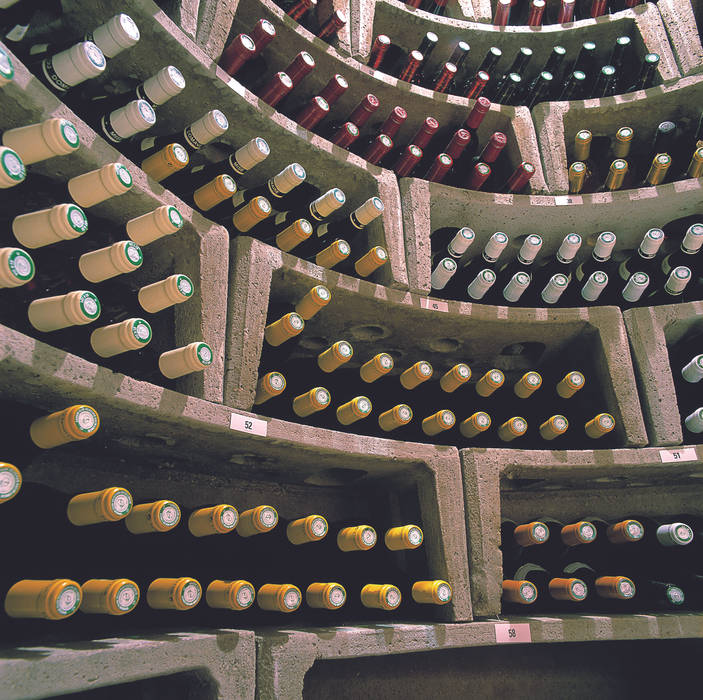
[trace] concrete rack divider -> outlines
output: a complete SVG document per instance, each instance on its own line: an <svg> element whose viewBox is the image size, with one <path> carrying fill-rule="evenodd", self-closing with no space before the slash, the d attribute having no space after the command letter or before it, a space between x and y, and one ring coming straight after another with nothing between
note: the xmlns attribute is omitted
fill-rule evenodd
<svg viewBox="0 0 703 700"><path fill-rule="evenodd" d="M474 103L466 98L438 93L397 79L382 72L373 70L353 59L340 56L332 47L318 39L309 40L307 31L287 17L279 7L270 0L239 0L230 39L240 32L249 30L260 17L273 21L278 33L277 37L264 51L271 73L284 69L299 51L308 51L315 59L316 67L292 94L297 104L303 105L308 99L318 94L334 74L340 73L349 81L349 88L333 107L327 121L343 122L365 95L372 92L379 100L378 118L372 117L368 125L382 121L395 105L406 108L408 118L394 140L397 145L407 144L427 116L434 116L442 128L451 126L460 128ZM527 108L492 105L479 130L479 139L483 144L494 130L505 131L509 141L505 149L510 165L514 168L523 160L533 163L537 171L528 184L531 192L546 191L534 129ZM362 131L359 140L375 134L372 127L367 125Z"/></svg>
<svg viewBox="0 0 703 700"><path fill-rule="evenodd" d="M494 231L505 231L511 238L510 248L502 255L501 262L508 262L517 252L526 234L537 233L543 237L543 245L536 264L553 257L566 234L573 231L582 235L583 243L577 261L590 255L595 238L600 231L611 230L618 236L614 259L623 260L636 249L646 230L701 211L703 204L703 179L688 179L655 187L582 195L514 195L462 190L411 178L401 178L399 182L403 209L405 244L410 289L425 294L430 293L431 234L441 228L468 226L476 232L476 239L465 255L466 260L478 254Z"/></svg>
<svg viewBox="0 0 703 700"><path fill-rule="evenodd" d="M547 366L577 340L593 360L595 380L602 388L607 409L616 419L617 442L621 446L639 446L647 443L622 316L615 307L599 307L588 309L510 309L449 301L443 312L422 308L427 299L410 293L390 290L306 263L252 239L241 237L232 248L225 382L225 404L248 410L253 405L269 301L295 301L316 284L325 284L333 294L330 306L306 323L305 334L319 341L319 351L343 336L354 345L356 357L367 358L382 349L396 357L396 369L422 358L430 362L438 377L459 361L467 361L476 379L493 366L506 371L506 385L528 370ZM537 344L542 348L537 357L500 354L503 349L516 343L528 348Z"/></svg>
<svg viewBox="0 0 703 700"><path fill-rule="evenodd" d="M701 35L703 28L703 2L699 0L660 0L657 5L667 31L678 65L683 76L703 72L703 47L701 43Z"/></svg>
<svg viewBox="0 0 703 700"><path fill-rule="evenodd" d="M133 178L133 186L127 194L107 200L87 211L88 220L94 214L113 222L116 228L133 218L163 205L175 205L186 221L180 232L155 242L145 249L145 262L141 269L131 274L146 284L175 273L187 274L193 281L197 290L192 299L175 309L175 347L199 340L207 342L213 350L213 363L207 370L177 380L177 388L192 395L218 402L222 400L223 343L226 311L221 294L227 282L227 261L229 242L227 231L204 218L159 184L149 179L144 172L116 151L46 88L13 56L15 79L3 88L3 108L0 114L0 128L4 130L54 117L64 117L76 125L82 145L75 153L33 164L31 170L61 182L110 162L125 162Z"/></svg>
<svg viewBox="0 0 703 700"><path fill-rule="evenodd" d="M686 437L693 437L683 429L674 383L674 372L680 372L680 367L672 368L669 358L668 348L676 344L691 331L703 330L703 301L628 310L623 314L628 334L641 397L644 417L650 441L654 445L677 445L682 443Z"/></svg>
<svg viewBox="0 0 703 700"><path fill-rule="evenodd" d="M476 617L493 616L501 614L501 583L504 577L500 544L500 521L509 519L519 523L548 515L561 520L598 516L607 520L635 516L656 516L679 513L702 514L703 448L691 447L690 461L677 461L670 451L651 448L632 450L549 451L545 450L461 450L473 609Z"/></svg>
<svg viewBox="0 0 703 700"><path fill-rule="evenodd" d="M700 106L703 93L703 76L691 76L641 91L605 98L580 101L543 103L536 106L532 111L533 117L539 140L544 170L550 194L564 194L568 192L567 167L573 159L571 155L575 134L582 129L588 129L596 136L612 136L620 126L631 126L635 131L633 148L643 147L648 149L658 124L665 120L690 119L694 130L700 116Z"/></svg>
<svg viewBox="0 0 703 700"><path fill-rule="evenodd" d="M10 649L0 650L0 675L2 679L4 700L37 700L104 689L108 691L134 693L133 697L143 697L139 691L147 687L158 697L181 697L179 691L186 690L192 700L214 700L218 698L237 700L253 700L254 694L256 653L254 631L221 629L207 632L192 631L94 641L81 644L26 646L20 651Z"/></svg>
<svg viewBox="0 0 703 700"><path fill-rule="evenodd" d="M135 75L146 79L160 66L171 63L180 69L186 80L186 88L180 95L169 101L166 109L159 110L157 133L178 132L209 109L220 108L227 117L231 127L218 142L237 148L256 136L261 136L270 144L271 156L236 182L241 189L260 184L292 162L299 162L306 170L309 182L324 190L335 185L344 190L347 200L339 215L347 214L371 196L379 196L385 204L385 213L367 227L370 245L383 245L389 251L389 263L374 275L374 280L390 287L407 288L399 195L395 175L390 171L370 165L364 160L299 127L296 123L268 106L223 71L160 10L152 0L124 0L120 8L132 17L139 27L142 38L138 44L111 60L108 68L109 76ZM113 13L115 7L108 1L65 0L65 12L83 30L99 24ZM222 160L222 149L213 144L203 149L205 158Z"/></svg>

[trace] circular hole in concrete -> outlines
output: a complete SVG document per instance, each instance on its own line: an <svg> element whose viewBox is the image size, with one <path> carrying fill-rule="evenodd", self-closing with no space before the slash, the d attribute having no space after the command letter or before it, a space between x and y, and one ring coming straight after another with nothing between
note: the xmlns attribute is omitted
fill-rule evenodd
<svg viewBox="0 0 703 700"><path fill-rule="evenodd" d="M437 352L448 353L456 351L460 347L461 343L460 341L454 338L435 338L430 341L429 345L431 349Z"/></svg>
<svg viewBox="0 0 703 700"><path fill-rule="evenodd" d="M525 357L535 363L541 356L546 348L545 344L538 342L524 341L526 342L516 342L504 347L501 351L500 354L504 356L520 356Z"/></svg>
<svg viewBox="0 0 703 700"><path fill-rule="evenodd" d="M321 337L312 336L310 337L305 337L301 338L300 342L300 346L305 349L313 351L319 351L327 348L329 344L325 338Z"/></svg>
<svg viewBox="0 0 703 700"><path fill-rule="evenodd" d="M350 329L349 333L353 340L368 341L375 341L389 336L391 331L379 325L361 325L359 326L355 326Z"/></svg>
<svg viewBox="0 0 703 700"><path fill-rule="evenodd" d="M401 359L405 356L405 353L398 349L388 349L383 351L391 356L396 364Z"/></svg>
<svg viewBox="0 0 703 700"><path fill-rule="evenodd" d="M304 481L308 484L322 486L342 486L347 485L363 477L368 473L364 470L344 468L331 468L309 476Z"/></svg>

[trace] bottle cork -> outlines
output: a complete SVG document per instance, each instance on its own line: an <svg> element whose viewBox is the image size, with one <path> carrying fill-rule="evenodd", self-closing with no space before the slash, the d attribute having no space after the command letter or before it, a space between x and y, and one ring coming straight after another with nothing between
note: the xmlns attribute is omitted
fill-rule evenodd
<svg viewBox="0 0 703 700"><path fill-rule="evenodd" d="M26 579L17 582L10 588L5 598L4 606L7 616L15 618L41 618L49 620L60 620L72 616L79 607L81 602L81 590L79 584L69 579L39 580L30 580Z"/></svg>
<svg viewBox="0 0 703 700"><path fill-rule="evenodd" d="M343 340L336 342L327 349L318 355L317 363L321 370L327 373L331 373L350 360L353 355L353 346L347 341Z"/></svg>
<svg viewBox="0 0 703 700"><path fill-rule="evenodd" d="M564 415L554 415L540 425L539 430L541 437L546 440L552 440L564 434L568 428L568 421Z"/></svg>
<svg viewBox="0 0 703 700"><path fill-rule="evenodd" d="M31 256L22 249L9 247L5 248L0 248L0 288L11 288L18 287L32 280L35 274L35 266Z"/></svg>
<svg viewBox="0 0 703 700"><path fill-rule="evenodd" d="M162 280L140 288L137 296L140 305L147 313L156 313L171 306L182 303L191 298L194 292L194 286L190 278L182 274L174 274Z"/></svg>
<svg viewBox="0 0 703 700"><path fill-rule="evenodd" d="M605 413L600 413L585 424L585 431L588 437L593 439L597 439L612 431L615 426L615 420L612 415Z"/></svg>
<svg viewBox="0 0 703 700"><path fill-rule="evenodd" d="M476 386L476 392L481 396L485 398L489 396L502 386L505 380L503 372L497 369L492 369L485 373L477 383Z"/></svg>
<svg viewBox="0 0 703 700"><path fill-rule="evenodd" d="M387 548L392 551L397 551L413 549L420 547L423 541L423 532L419 526L415 525L406 525L388 529L384 536L384 541Z"/></svg>
<svg viewBox="0 0 703 700"><path fill-rule="evenodd" d="M347 595L345 589L341 584L333 582L328 583L316 582L309 585L305 594L306 602L309 607L322 609L333 610L339 609L345 604Z"/></svg>
<svg viewBox="0 0 703 700"><path fill-rule="evenodd" d="M337 539L337 545L340 550L344 552L357 551L365 551L374 547L377 542L377 533L373 527L366 525L361 525L344 528L338 532Z"/></svg>
<svg viewBox="0 0 703 700"><path fill-rule="evenodd" d="M388 259L388 254L384 247L378 246L374 246L367 253L354 263L354 268L357 274L363 278L370 276L375 271L384 265Z"/></svg>
<svg viewBox="0 0 703 700"><path fill-rule="evenodd" d="M206 590L206 601L208 606L212 608L235 610L239 611L248 609L254 603L255 597L255 590L253 586L250 582L243 580L227 581L216 579L209 584Z"/></svg>
<svg viewBox="0 0 703 700"><path fill-rule="evenodd" d="M338 407L336 413L338 422L344 425L350 425L370 415L372 408L372 404L371 400L364 396L358 396Z"/></svg>
<svg viewBox="0 0 703 700"><path fill-rule="evenodd" d="M382 430L389 432L399 427L406 425L412 420L413 414L411 407L406 404L399 404L390 409L382 413L378 417L378 423Z"/></svg>
<svg viewBox="0 0 703 700"><path fill-rule="evenodd" d="M442 390L450 394L470 380L471 376L471 371L468 365L464 363L458 363L442 376L440 380L440 386Z"/></svg>
<svg viewBox="0 0 703 700"><path fill-rule="evenodd" d="M36 419L30 424L30 438L39 447L43 449L50 449L64 444L89 438L96 433L100 425L100 421L97 411L88 405L78 404Z"/></svg>
<svg viewBox="0 0 703 700"><path fill-rule="evenodd" d="M150 583L147 592L147 605L153 609L166 609L183 611L191 609L199 603L202 593L201 585L196 579L187 577L179 578L157 578Z"/></svg>
<svg viewBox="0 0 703 700"><path fill-rule="evenodd" d="M400 590L396 586L389 584L367 584L362 589L360 594L362 605L368 608L373 608L387 610L393 610L399 607L402 598Z"/></svg>
<svg viewBox="0 0 703 700"><path fill-rule="evenodd" d="M237 188L234 179L225 173L217 176L207 183L196 190L193 194L193 200L196 206L202 211L207 211L229 198L235 193Z"/></svg>
<svg viewBox="0 0 703 700"><path fill-rule="evenodd" d="M262 533L268 532L275 528L278 522L278 513L274 507L267 505L262 505L252 509L248 509L240 514L239 523L237 527L238 534L243 537L248 537Z"/></svg>
<svg viewBox="0 0 703 700"><path fill-rule="evenodd" d="M222 504L210 507L198 509L191 514L188 521L188 528L191 534L196 537L201 537L219 534L226 534L234 531L239 519L239 515L237 510L234 506L227 504Z"/></svg>
<svg viewBox="0 0 703 700"><path fill-rule="evenodd" d="M74 291L63 295L38 299L31 302L28 308L28 317L30 322L35 329L44 332L49 332L75 325L84 325L92 322L100 316L101 308L98 298L89 291Z"/></svg>
<svg viewBox="0 0 703 700"><path fill-rule="evenodd" d="M126 231L129 238L140 246L144 246L165 236L174 234L182 228L184 220L177 208L173 206L165 205L159 207L152 211L130 220L126 223Z"/></svg>
<svg viewBox="0 0 703 700"><path fill-rule="evenodd" d="M181 145L177 143L172 143L164 147L155 153L143 160L140 167L147 175L159 183L171 175L184 169L189 163L189 156L187 150Z"/></svg>
<svg viewBox="0 0 703 700"><path fill-rule="evenodd" d="M302 594L299 588L291 584L265 584L258 589L256 600L259 607L263 610L282 612L288 613L296 610L300 607L302 600Z"/></svg>
<svg viewBox="0 0 703 700"><path fill-rule="evenodd" d="M131 511L133 504L132 495L127 489L120 487L109 487L102 490L79 494L71 498L67 507L67 517L74 526L83 526L106 522L118 521L128 516Z"/></svg>
<svg viewBox="0 0 703 700"><path fill-rule="evenodd" d="M321 267L327 268L331 268L348 257L351 251L351 248L348 242L342 239L338 239L317 254L315 258L315 263Z"/></svg>
<svg viewBox="0 0 703 700"><path fill-rule="evenodd" d="M286 389L286 379L281 373L273 371L266 374L258 380L254 402L254 405L259 405L264 403L270 399L280 395Z"/></svg>
<svg viewBox="0 0 703 700"><path fill-rule="evenodd" d="M492 423L490 416L485 412L481 411L477 411L460 423L459 429L462 435L467 438L472 438L489 429Z"/></svg>
<svg viewBox="0 0 703 700"><path fill-rule="evenodd" d="M527 398L540 388L542 383L542 378L540 374L533 371L529 371L523 375L519 381L514 386L514 392L516 396L523 399Z"/></svg>
<svg viewBox="0 0 703 700"><path fill-rule="evenodd" d="M291 251L298 245L308 239L312 234L312 225L305 219L298 219L285 229L276 235L276 246L281 250L285 252Z"/></svg>
<svg viewBox="0 0 703 700"><path fill-rule="evenodd" d="M432 581L418 581L413 583L411 592L413 600L420 604L424 604L445 605L451 602L453 594L451 586L448 582L441 580L434 580Z"/></svg>
<svg viewBox="0 0 703 700"><path fill-rule="evenodd" d="M138 603L140 598L139 586L133 581L124 579L90 579L81 586L82 598L80 606L81 612L91 614L123 615L132 611Z"/></svg>
<svg viewBox="0 0 703 700"><path fill-rule="evenodd" d="M271 214L272 210L270 202L264 196L256 196L232 215L232 225L241 233L245 233Z"/></svg>
<svg viewBox="0 0 703 700"><path fill-rule="evenodd" d="M15 466L9 463L4 462L0 462L0 504L4 503L14 498L21 489L22 481L22 476L20 470Z"/></svg>
<svg viewBox="0 0 703 700"><path fill-rule="evenodd" d="M67 184L70 195L79 206L87 208L102 202L114 196L124 195L132 186L133 180L128 168L118 163L108 163L99 169L71 178Z"/></svg>
<svg viewBox="0 0 703 700"><path fill-rule="evenodd" d="M422 383L430 379L433 373L432 367L430 363L425 361L419 361L404 371L400 376L400 383L405 389L410 390L414 389Z"/></svg>
<svg viewBox="0 0 703 700"><path fill-rule="evenodd" d="M526 420L521 417L517 416L511 418L501 425L498 430L498 437L505 442L509 442L525 434L528 426Z"/></svg>
<svg viewBox="0 0 703 700"><path fill-rule="evenodd" d="M563 379L557 384L556 389L557 392L560 397L566 399L570 398L585 385L585 377L580 371L571 371L565 375Z"/></svg>
<svg viewBox="0 0 703 700"><path fill-rule="evenodd" d="M0 147L0 189L6 189L19 184L25 180L27 172L24 164L18 154L13 150L7 147Z"/></svg>
<svg viewBox="0 0 703 700"><path fill-rule="evenodd" d="M212 350L208 344L196 341L185 346L168 351L160 355L158 364L160 372L166 377L170 379L174 379L189 373L198 371L202 371L212 364L213 356Z"/></svg>
<svg viewBox="0 0 703 700"><path fill-rule="evenodd" d="M78 263L79 270L85 279L93 283L98 283L122 274L133 272L143 264L143 255L138 245L132 241L119 241L110 246L86 253L80 256Z"/></svg>
<svg viewBox="0 0 703 700"><path fill-rule="evenodd" d="M583 520L578 522L569 524L563 527L560 533L561 541L566 545L570 547L579 545L592 543L597 537L597 531L595 526L589 521Z"/></svg>
<svg viewBox="0 0 703 700"><path fill-rule="evenodd" d="M328 407L331 401L331 395L329 391L323 387L315 387L307 392L296 397L293 401L293 411L299 417L306 417L316 412L323 410Z"/></svg>
<svg viewBox="0 0 703 700"><path fill-rule="evenodd" d="M532 522L519 525L515 529L513 533L513 539L520 547L525 547L542 544L548 540L550 536L550 532L548 526L544 523L540 521L532 521Z"/></svg>
<svg viewBox="0 0 703 700"><path fill-rule="evenodd" d="M502 585L502 597L505 602L524 605L528 605L534 603L538 597L538 591L534 584L526 580L503 580Z"/></svg>
<svg viewBox="0 0 703 700"><path fill-rule="evenodd" d="M311 515L293 521L288 524L286 532L287 539L294 545L299 545L311 542L316 542L325 538L328 532L328 524L326 519L320 515Z"/></svg>
<svg viewBox="0 0 703 700"><path fill-rule="evenodd" d="M360 375L362 380L367 383L371 383L391 372L395 364L392 356L387 353L379 353L360 367Z"/></svg>
<svg viewBox="0 0 703 700"><path fill-rule="evenodd" d="M551 597L556 600L564 600L576 602L581 602L585 600L588 594L588 588L585 582L577 578L552 578L549 582L548 587Z"/></svg>
<svg viewBox="0 0 703 700"><path fill-rule="evenodd" d="M170 531L180 523L181 513L179 506L173 501L163 499L153 502L134 506L125 519L126 528L133 534L161 533Z"/></svg>
<svg viewBox="0 0 703 700"><path fill-rule="evenodd" d="M455 425L456 419L453 412L446 409L442 409L422 420L422 429L425 434L429 436L435 436L442 432L450 429Z"/></svg>
<svg viewBox="0 0 703 700"><path fill-rule="evenodd" d="M271 323L265 327L264 335L266 342L275 347L279 345L302 332L305 324L301 316L296 313L292 312L285 315L276 321Z"/></svg>
<svg viewBox="0 0 703 700"><path fill-rule="evenodd" d="M77 150L80 145L80 139L75 125L67 119L59 118L52 118L42 122L8 130L3 133L2 140L3 145L13 149L20 157L25 166L57 156L67 155Z"/></svg>
<svg viewBox="0 0 703 700"><path fill-rule="evenodd" d="M59 204L50 208L32 212L16 217L12 223L12 230L15 237L22 246L33 249L38 248L64 240L70 240L82 236L88 229L88 220L81 208L73 204Z"/></svg>

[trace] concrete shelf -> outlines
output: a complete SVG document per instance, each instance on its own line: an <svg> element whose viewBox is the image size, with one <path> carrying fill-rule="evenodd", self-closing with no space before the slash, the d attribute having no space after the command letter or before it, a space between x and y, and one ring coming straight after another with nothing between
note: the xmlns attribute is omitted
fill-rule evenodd
<svg viewBox="0 0 703 700"><path fill-rule="evenodd" d="M701 35L703 31L703 2L699 0L659 0L657 6L664 22L680 71L683 76L703 72L703 47L701 43Z"/></svg>

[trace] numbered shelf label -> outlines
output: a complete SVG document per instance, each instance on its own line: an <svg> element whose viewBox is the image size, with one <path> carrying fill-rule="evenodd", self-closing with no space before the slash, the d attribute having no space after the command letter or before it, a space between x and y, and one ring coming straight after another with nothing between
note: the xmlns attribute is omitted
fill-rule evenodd
<svg viewBox="0 0 703 700"><path fill-rule="evenodd" d="M695 448L691 447L668 450L660 450L660 458L663 463L696 461L698 459Z"/></svg>
<svg viewBox="0 0 703 700"><path fill-rule="evenodd" d="M531 643L531 632L529 623L519 623L515 624L507 623L495 624L496 641L498 644L505 643Z"/></svg>
<svg viewBox="0 0 703 700"><path fill-rule="evenodd" d="M237 431L254 435L263 436L267 435L268 422L264 420L236 413L231 413L230 428Z"/></svg>
<svg viewBox="0 0 703 700"><path fill-rule="evenodd" d="M449 307L447 302L438 300L421 297L420 300L420 307L424 309L443 312L447 312Z"/></svg>

